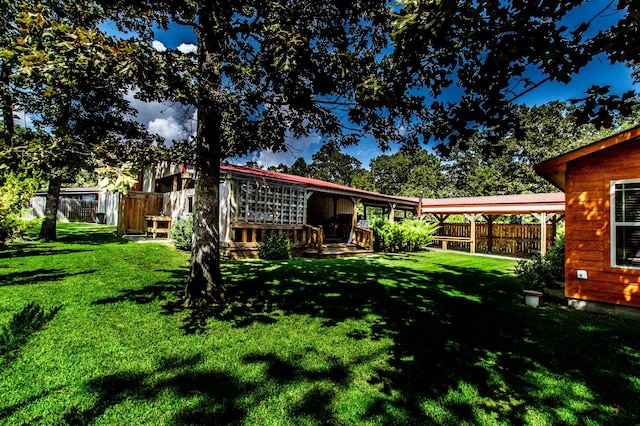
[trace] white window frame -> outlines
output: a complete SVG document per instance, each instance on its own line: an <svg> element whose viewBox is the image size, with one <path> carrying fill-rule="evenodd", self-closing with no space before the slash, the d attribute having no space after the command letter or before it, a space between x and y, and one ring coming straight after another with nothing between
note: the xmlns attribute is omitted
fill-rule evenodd
<svg viewBox="0 0 640 426"><path fill-rule="evenodd" d="M640 179L625 179L621 180L614 180L610 181L610 258L611 268L619 268L640 270L640 266L619 265L616 263L617 233L616 231L618 226L636 226L640 228L640 222L616 222L616 191L615 186L621 184L631 184L636 183L640 184Z"/></svg>

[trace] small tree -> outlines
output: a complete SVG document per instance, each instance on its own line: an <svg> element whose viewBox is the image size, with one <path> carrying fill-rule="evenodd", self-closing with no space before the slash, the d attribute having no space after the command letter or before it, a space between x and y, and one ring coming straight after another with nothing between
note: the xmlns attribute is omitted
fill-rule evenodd
<svg viewBox="0 0 640 426"><path fill-rule="evenodd" d="M135 113L126 97L128 92L139 79L145 79L139 58L146 57L150 47L132 40L125 40L107 36L98 26L101 17L95 14L96 8L92 1L83 3L82 7L74 2L43 3L24 1L12 18L10 36L0 38L0 60L11 84L2 89L14 89L15 99L3 101L4 109L20 108L33 119L32 127L38 129L43 136L36 152L27 152L29 161L36 163L48 182L48 191L44 218L39 237L47 241L56 239L56 215L62 181L73 181L80 170L95 168L99 162L118 166L127 160L135 159L139 163L148 160L154 140L141 125L131 118ZM14 137L9 145L12 150L17 150Z"/></svg>
<svg viewBox="0 0 640 426"><path fill-rule="evenodd" d="M169 237L173 240L175 245L178 249L190 251L192 246L193 226L193 219L191 214L184 219L179 219L171 228L169 233Z"/></svg>

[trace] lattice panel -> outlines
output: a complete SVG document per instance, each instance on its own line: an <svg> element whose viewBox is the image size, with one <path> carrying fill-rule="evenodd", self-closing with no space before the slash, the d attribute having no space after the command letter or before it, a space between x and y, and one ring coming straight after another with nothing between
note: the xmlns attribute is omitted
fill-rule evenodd
<svg viewBox="0 0 640 426"><path fill-rule="evenodd" d="M306 191L301 188L248 180L242 180L238 182L236 198L238 202L238 214L237 221L247 223L290 224L304 224L306 213Z"/></svg>

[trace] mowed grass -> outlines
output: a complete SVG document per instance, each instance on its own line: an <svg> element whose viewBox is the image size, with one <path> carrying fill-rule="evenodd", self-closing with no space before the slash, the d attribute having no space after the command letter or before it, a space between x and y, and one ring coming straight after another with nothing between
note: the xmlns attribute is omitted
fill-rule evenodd
<svg viewBox="0 0 640 426"><path fill-rule="evenodd" d="M333 260L296 259L284 262L244 261L223 263L223 274L233 300L229 306L202 310L183 310L177 304L188 275L188 255L166 244L128 242L113 236L113 227L85 224L60 224L58 243L21 242L0 253L0 423L5 424L88 424L109 425L254 424L258 425L519 424L543 425L630 424L640 423L640 328L637 322L577 312L548 301L538 310L524 305L520 285L511 273L515 261L451 253L396 254Z"/></svg>

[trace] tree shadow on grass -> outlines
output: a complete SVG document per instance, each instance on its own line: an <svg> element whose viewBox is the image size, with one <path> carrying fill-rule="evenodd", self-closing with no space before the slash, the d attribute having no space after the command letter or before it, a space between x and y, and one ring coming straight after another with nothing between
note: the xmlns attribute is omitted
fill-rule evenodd
<svg viewBox="0 0 640 426"><path fill-rule="evenodd" d="M369 383L382 389L370 402L362 421L390 423L445 424L500 422L522 424L538 421L549 424L580 423L585 417L596 423L636 424L640 416L635 404L640 392L633 384L640 381L639 332L620 333L621 322L564 310L534 309L523 305L520 285L511 274L452 263L435 263L426 271L417 257L408 256L402 267L386 266L377 257L326 261L253 262L229 263L223 266L227 286L235 298L228 306L186 311L185 334L207 333L207 323L215 318L241 329L255 324L276 324L283 316L298 315L321 319L326 328L353 323L352 329L340 329L356 346L360 340L391 339L390 352L377 355L388 361L373 370ZM197 404L174 415L178 423L204 423L215 416L231 421L241 421L246 413L239 400L267 394L274 389L262 382L247 384L223 370L203 373L177 372L171 379L150 385L148 377L127 373L90 384L103 402L87 415L92 419L124 397L146 398L163 388L201 396ZM283 384L329 382L342 389L360 360L337 366L331 372L308 372L293 360L280 358L276 353L246 354L245 363L267 363L267 381ZM304 399L291 408L291 415L332 423L333 392L311 386ZM125 299L145 304L165 296L165 284L172 286L171 292L181 291L186 275L183 270L171 280L95 303L110 303ZM129 395L109 385L122 379ZM167 314L181 311L167 302ZM229 392L214 387L210 382L221 383ZM168 362L162 369L178 368ZM390 401L390 395L401 396Z"/></svg>
<svg viewBox="0 0 640 426"><path fill-rule="evenodd" d="M119 404L126 400L137 400L144 402L156 399L162 394L170 393L184 401L189 401L181 410L172 413L166 424L228 424L237 423L245 417L245 412L235 404L248 389L241 385L237 379L225 372L198 372L198 366L202 361L202 355L164 358L159 361L155 370L149 373L143 373L132 371L124 371L92 379L85 384L89 392L95 396L95 401L92 406L84 409L73 408L62 415L62 424L90 424L102 416L111 407Z"/></svg>
<svg viewBox="0 0 640 426"><path fill-rule="evenodd" d="M40 305L32 302L24 306L20 311L16 312L5 326L0 329L0 366L12 361L16 357L20 350L27 342L31 335L40 330L49 322L53 319L62 306L54 307L47 311Z"/></svg>
<svg viewBox="0 0 640 426"><path fill-rule="evenodd" d="M18 411L23 408L43 398L45 398L49 395L56 392L60 388L49 391L37 394L23 400L18 403L8 406L0 408L0 419L5 419L11 416Z"/></svg>
<svg viewBox="0 0 640 426"><path fill-rule="evenodd" d="M562 423L588 417L598 422L615 423L636 422L640 415L632 401L640 395L628 377L639 379L638 361L628 368L619 350L621 344L636 347L637 333L611 338L616 332L615 326L599 318L574 312L534 309L523 305L519 284L511 274L451 264L436 264L431 271L408 268L390 268L373 259L321 262L255 263L232 265L226 271L235 303L225 310L193 313L199 319L193 323L205 333L208 314L242 328L254 323L277 322L281 316L304 315L321 318L328 328L353 318L363 325L347 334L355 340L389 338L394 342L389 370L379 370L375 379L404 396L401 408L419 423L436 422L441 414L449 422L482 422L483 418L495 418L514 423L524 423L532 409L549 423ZM372 403L370 415L383 416L389 405L381 399L378 407ZM584 332L576 334L576 322L591 322ZM602 368L608 360L614 360L615 369ZM429 410L433 403L444 413L435 414ZM386 414L391 422L396 421L392 414ZM610 411L605 407L623 407Z"/></svg>
<svg viewBox="0 0 640 426"><path fill-rule="evenodd" d="M247 408L255 404L261 404L277 396L274 391L292 388L302 395L292 404L286 404L283 408L291 419L306 419L305 423L318 424L332 424L333 414L332 410L336 395L336 391L349 385L349 368L336 359L331 364L320 370L306 368L294 359L285 359L275 354L254 353L245 355L241 361L248 365L264 364L266 372L266 380L257 381L236 376L227 371L200 371L204 360L202 354L162 358L151 372L143 373L132 371L123 371L89 380L85 385L96 401L90 406L83 409L73 408L62 414L61 424L90 424L103 416L109 408L127 401L136 400L143 404L169 394L179 399L181 408L171 413L171 417L167 419L166 424L244 424L248 416ZM320 389L312 385L302 391L298 389L300 383L310 384L329 381L333 384L331 389Z"/></svg>
<svg viewBox="0 0 640 426"><path fill-rule="evenodd" d="M36 244L25 244L4 250L0 250L0 259L8 259L24 257L59 255L80 253L89 251L91 250L59 248L59 246L46 246L44 243L40 245Z"/></svg>
<svg viewBox="0 0 640 426"><path fill-rule="evenodd" d="M3 275L0 287L7 286L17 286L37 284L41 282L49 282L61 280L69 277L90 274L97 272L96 270L90 270L73 273L66 272L62 269L39 269L27 271L10 273Z"/></svg>
<svg viewBox="0 0 640 426"><path fill-rule="evenodd" d="M185 284L189 271L187 266L176 270L162 270L156 271L165 273L169 275L167 281L156 282L137 289L125 290L121 291L115 296L95 300L92 304L97 305L102 305L116 303L125 301L140 304L146 304L161 301L167 302L162 306L166 314L172 314L182 309L179 303L180 296L184 289Z"/></svg>

